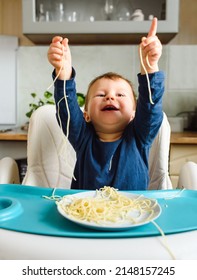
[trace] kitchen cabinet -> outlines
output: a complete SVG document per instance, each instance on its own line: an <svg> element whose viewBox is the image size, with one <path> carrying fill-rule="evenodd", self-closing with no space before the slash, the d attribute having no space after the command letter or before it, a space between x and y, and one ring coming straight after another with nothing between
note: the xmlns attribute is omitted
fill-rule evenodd
<svg viewBox="0 0 197 280"><path fill-rule="evenodd" d="M181 168L186 162L191 161L196 162L197 164L197 132L183 132L181 133L172 133L171 138L170 150L169 171L173 187L176 188L177 186L179 176Z"/></svg>
<svg viewBox="0 0 197 280"><path fill-rule="evenodd" d="M179 0L120 0L113 0L115 12L109 21L104 11L105 4L107 0L75 0L71 1L67 0L58 1L40 0L23 0L22 4L23 24L23 33L36 44L49 44L54 35L59 35L68 37L71 44L138 44L142 36L146 35L150 26L150 15L156 16L159 20L158 25L158 36L163 44L167 43L178 33L179 19ZM141 9L144 15L144 20L132 20L132 14L137 9ZM60 9L60 15L64 9L65 15L57 17L57 13L55 13L55 4L60 3L61 1L63 5ZM117 16L121 9L124 13L123 17Z"/></svg>

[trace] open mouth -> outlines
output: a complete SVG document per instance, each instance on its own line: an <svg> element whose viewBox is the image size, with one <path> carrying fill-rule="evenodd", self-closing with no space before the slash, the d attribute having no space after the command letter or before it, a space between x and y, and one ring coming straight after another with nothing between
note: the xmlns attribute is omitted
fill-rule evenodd
<svg viewBox="0 0 197 280"><path fill-rule="evenodd" d="M102 111L118 111L118 108L113 105L106 105L103 109L102 107Z"/></svg>

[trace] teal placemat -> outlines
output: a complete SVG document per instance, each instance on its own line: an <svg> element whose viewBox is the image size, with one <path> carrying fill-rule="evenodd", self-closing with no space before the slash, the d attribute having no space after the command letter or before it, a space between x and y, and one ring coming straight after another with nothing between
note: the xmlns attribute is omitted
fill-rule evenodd
<svg viewBox="0 0 197 280"><path fill-rule="evenodd" d="M86 228L75 224L62 217L57 210L55 202L50 200L44 199L42 195L51 196L53 189L18 185L0 185L0 228L10 230L34 234L68 237L93 238L115 238L136 237L160 235L160 233L156 227L151 223L124 231L99 231ZM185 231L196 230L197 228L197 191L187 190L180 192L180 190L167 190L163 191L139 191L134 193L144 194L147 197L157 199L162 209L162 212L156 222L166 234L176 233ZM54 193L61 196L68 194L73 194L80 191L58 189Z"/></svg>

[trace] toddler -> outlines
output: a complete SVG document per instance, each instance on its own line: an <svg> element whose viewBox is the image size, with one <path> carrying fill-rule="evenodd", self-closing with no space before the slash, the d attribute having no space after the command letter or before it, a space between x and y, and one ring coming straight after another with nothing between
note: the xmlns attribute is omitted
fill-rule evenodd
<svg viewBox="0 0 197 280"><path fill-rule="evenodd" d="M84 112L80 109L77 102L75 78L76 73L72 65L70 49L68 43L68 39L64 39L58 36L54 37L48 51L48 59L55 69L53 73L54 82L54 94L57 110L57 118L69 140L75 150L77 158L72 181L71 188L76 189L88 189L93 190L98 189L106 185L122 190L147 190L149 183L149 179L148 160L150 148L162 122L163 117L162 106L162 98L164 91L164 76L163 72L159 71L158 63L162 50L162 46L156 35L157 25L157 19L154 17L147 37L143 37L139 47L141 60L141 72L138 76L139 86L139 94L137 102L131 82L117 73L110 72L102 75L94 79L89 85L86 97ZM149 77L152 99L150 99L146 73Z"/></svg>

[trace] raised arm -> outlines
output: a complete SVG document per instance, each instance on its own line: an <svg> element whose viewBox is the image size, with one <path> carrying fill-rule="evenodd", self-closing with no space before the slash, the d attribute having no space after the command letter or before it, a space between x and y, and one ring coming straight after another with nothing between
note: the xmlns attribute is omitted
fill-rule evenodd
<svg viewBox="0 0 197 280"><path fill-rule="evenodd" d="M68 43L68 39L66 38L63 39L63 38L59 36L55 36L52 40L52 42L49 47L48 53L47 54L49 62L52 64L55 69L56 73L57 76L58 74L58 78L62 80L68 80L71 78L72 70L72 62L70 49Z"/></svg>
<svg viewBox="0 0 197 280"><path fill-rule="evenodd" d="M159 71L159 69L158 62L161 56L162 52L162 46L160 41L156 35L157 31L157 18L154 18L152 21L149 32L147 36L142 38L141 43L139 47L141 50L141 52L143 63L148 73L153 73ZM145 74L144 68L143 68L141 64L141 74Z"/></svg>

